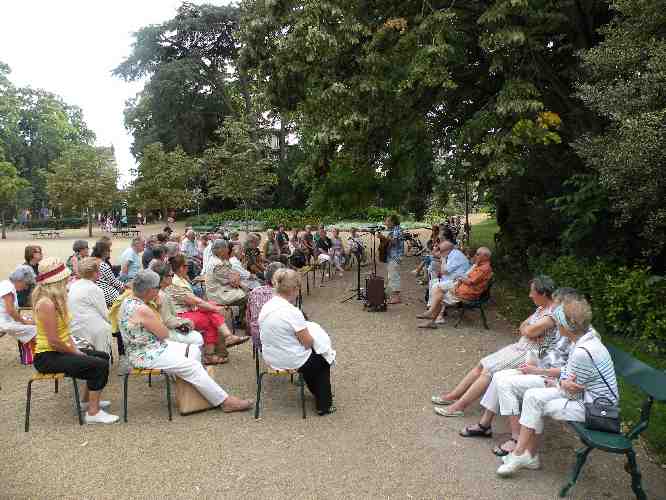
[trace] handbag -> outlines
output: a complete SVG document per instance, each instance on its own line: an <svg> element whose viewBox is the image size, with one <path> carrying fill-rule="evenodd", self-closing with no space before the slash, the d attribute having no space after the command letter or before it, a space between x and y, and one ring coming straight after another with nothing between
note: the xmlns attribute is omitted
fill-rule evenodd
<svg viewBox="0 0 666 500"><path fill-rule="evenodd" d="M179 377L175 377L175 389L176 405L180 414L183 415L187 415L204 411L213 408L210 404L193 385ZM213 376L213 370L210 366L205 368L209 375ZM189 344L186 349L186 356L187 356L190 346Z"/></svg>
<svg viewBox="0 0 666 500"><path fill-rule="evenodd" d="M602 396L594 399L593 402L584 404L585 412L585 427L590 430L619 434L621 431L620 406L606 397ZM619 399L608 383L596 364L590 352L585 347L580 347L587 353L600 376L605 384L617 402Z"/></svg>

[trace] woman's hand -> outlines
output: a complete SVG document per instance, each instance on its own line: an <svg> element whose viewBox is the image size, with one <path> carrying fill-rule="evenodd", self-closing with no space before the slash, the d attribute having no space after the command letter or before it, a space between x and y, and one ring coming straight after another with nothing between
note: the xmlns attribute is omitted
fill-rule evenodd
<svg viewBox="0 0 666 500"><path fill-rule="evenodd" d="M533 365L529 364L525 364L517 368L524 374L542 375L543 374L543 370Z"/></svg>
<svg viewBox="0 0 666 500"><path fill-rule="evenodd" d="M574 395L579 393L584 392L585 388L584 386L580 385L575 382L576 378L576 374L572 374L566 379L560 382L560 387L568 393Z"/></svg>

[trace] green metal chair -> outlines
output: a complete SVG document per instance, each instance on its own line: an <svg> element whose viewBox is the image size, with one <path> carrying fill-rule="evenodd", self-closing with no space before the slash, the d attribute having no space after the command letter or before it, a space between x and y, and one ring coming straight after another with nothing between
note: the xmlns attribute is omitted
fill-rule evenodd
<svg viewBox="0 0 666 500"><path fill-rule="evenodd" d="M585 446L576 451L576 461L570 481L559 492L560 497L565 497L576 482L589 454L593 449L597 449L616 454L623 454L627 456L627 462L624 469L631 475L631 487L637 499L643 500L647 499L641 483L641 474L636 459L633 442L643 432L648 428L651 409L655 400L662 402L666 401L666 374L643 363L622 350L609 346L607 347L613 359L616 374L630 384L638 387L648 395L642 406L639 422L626 434L617 434L588 430L582 422L568 422Z"/></svg>

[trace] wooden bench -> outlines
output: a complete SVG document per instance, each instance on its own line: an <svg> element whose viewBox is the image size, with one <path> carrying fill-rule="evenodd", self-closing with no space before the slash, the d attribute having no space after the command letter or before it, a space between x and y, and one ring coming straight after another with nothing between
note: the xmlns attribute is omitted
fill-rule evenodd
<svg viewBox="0 0 666 500"><path fill-rule="evenodd" d="M122 228L111 231L112 236L116 237L120 237L133 238L140 236L140 231L135 227L129 227L127 228Z"/></svg>
<svg viewBox="0 0 666 500"><path fill-rule="evenodd" d="M666 401L666 374L647 365L625 352L612 346L607 346L613 360L616 374L626 382L641 389L647 396L641 407L640 419L626 434L618 434L589 430L580 422L568 422L585 447L576 450L576 461L570 481L559 492L560 497L565 497L576 482L589 454L594 448L611 453L626 455L627 459L625 469L631 476L631 487L637 499L643 500L647 498L641 483L641 474L636 459L633 443L648 427L652 406L655 400L661 402Z"/></svg>
<svg viewBox="0 0 666 500"><path fill-rule="evenodd" d="M471 301L462 301L457 304L457 308L461 311L458 320L454 326L457 328L464 317L465 311L470 310L479 309L484 327L487 331L489 328L485 312L483 307L489 302L491 296L490 293L493 282L490 281L487 288L479 298L479 299Z"/></svg>
<svg viewBox="0 0 666 500"><path fill-rule="evenodd" d="M61 233L57 230L45 228L36 228L31 230L31 234L33 239L61 238Z"/></svg>
<svg viewBox="0 0 666 500"><path fill-rule="evenodd" d="M193 226L192 229L196 232L200 234L205 234L214 232L216 228L216 226L208 225L203 225L199 226Z"/></svg>

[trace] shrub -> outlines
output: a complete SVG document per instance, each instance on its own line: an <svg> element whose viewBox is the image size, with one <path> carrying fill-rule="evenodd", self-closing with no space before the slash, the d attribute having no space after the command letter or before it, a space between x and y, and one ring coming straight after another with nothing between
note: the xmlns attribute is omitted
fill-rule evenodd
<svg viewBox="0 0 666 500"><path fill-rule="evenodd" d="M334 218L292 209L273 209L251 210L234 209L216 213L197 216L191 218L186 221L193 225L221 225L228 221L242 221L247 220L263 222L269 228L275 228L278 224L283 223L288 229L295 228L302 228L306 225L311 225L315 226L321 223L328 224L334 222Z"/></svg>
<svg viewBox="0 0 666 500"><path fill-rule="evenodd" d="M559 286L571 286L590 296L593 309L595 326L604 332L646 341L651 346L666 347L666 309L662 308L666 300L666 279L660 276L652 275L648 267L626 267L609 260L599 258L592 261L583 260L570 256L563 256L555 259L544 257L531 260L530 267L532 271L546 274L552 277Z"/></svg>

